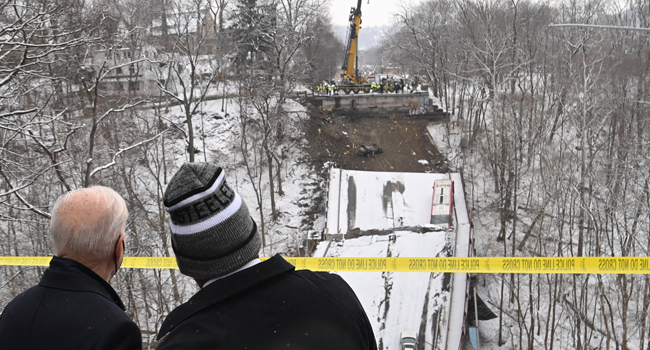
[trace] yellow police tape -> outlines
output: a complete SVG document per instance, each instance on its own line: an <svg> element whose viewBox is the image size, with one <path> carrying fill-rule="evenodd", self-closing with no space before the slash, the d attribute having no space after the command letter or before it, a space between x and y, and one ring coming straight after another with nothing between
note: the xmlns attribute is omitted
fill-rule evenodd
<svg viewBox="0 0 650 350"><path fill-rule="evenodd" d="M378 258L358 257L319 258L311 257L287 257L286 260L296 266L297 269L307 269L315 271L355 271L378 272L438 272L461 273L535 273L558 274L650 274L650 257L576 257L568 258L546 257L472 257L468 258L448 257L439 258L413 257ZM178 269L175 257L124 257L122 268ZM50 257L0 257L0 266L49 266Z"/></svg>

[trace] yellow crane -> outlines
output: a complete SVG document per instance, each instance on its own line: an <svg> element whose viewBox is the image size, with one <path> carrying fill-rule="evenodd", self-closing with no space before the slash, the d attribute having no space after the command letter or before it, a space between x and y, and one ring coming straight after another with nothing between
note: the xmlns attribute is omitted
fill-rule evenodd
<svg viewBox="0 0 650 350"><path fill-rule="evenodd" d="M344 61L342 67L343 72L341 76L343 80L338 85L338 89L344 91L347 95L351 92L358 93L359 91L370 92L371 84L365 82L358 72L358 59L357 55L358 51L358 39L362 21L361 18L361 6L362 0L358 0L357 7L350 9L347 47Z"/></svg>

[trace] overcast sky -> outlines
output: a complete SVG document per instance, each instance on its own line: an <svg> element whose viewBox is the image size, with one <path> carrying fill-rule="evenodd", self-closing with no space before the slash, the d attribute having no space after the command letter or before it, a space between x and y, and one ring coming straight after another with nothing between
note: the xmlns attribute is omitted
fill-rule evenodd
<svg viewBox="0 0 650 350"><path fill-rule="evenodd" d="M406 4L410 2L419 2L423 0L408 0L404 1L400 0L362 0L362 26L374 26L389 25L391 22L391 14L398 12L400 8L401 4ZM340 25L344 26L348 24L348 19L350 8L356 7L358 0L330 0L330 13L333 25Z"/></svg>

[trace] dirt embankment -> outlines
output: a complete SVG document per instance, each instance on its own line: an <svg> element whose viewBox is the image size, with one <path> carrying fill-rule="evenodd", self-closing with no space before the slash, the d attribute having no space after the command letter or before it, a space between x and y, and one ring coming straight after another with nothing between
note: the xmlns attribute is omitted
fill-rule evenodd
<svg viewBox="0 0 650 350"><path fill-rule="evenodd" d="M428 118L413 116L387 113L373 117L361 117L352 110L334 113L321 110L316 107L310 107L310 113L311 117L307 124L306 136L309 141L309 152L315 165L318 169L326 162L334 162L340 168L351 170L384 171L393 172L445 172L449 171L444 157L438 151L431 141L426 128L432 121ZM373 156L362 156L359 152L359 145L369 146L374 144L380 147L384 152Z"/></svg>

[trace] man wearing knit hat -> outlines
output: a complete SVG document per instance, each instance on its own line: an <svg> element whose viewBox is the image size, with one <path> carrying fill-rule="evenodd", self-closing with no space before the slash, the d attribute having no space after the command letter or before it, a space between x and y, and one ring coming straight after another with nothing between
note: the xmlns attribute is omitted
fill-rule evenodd
<svg viewBox="0 0 650 350"><path fill-rule="evenodd" d="M163 322L157 338L163 340L156 349L260 349L269 350L290 348L306 350L317 349L344 349L377 350L376 343L371 325L355 294L345 281L337 275L296 269L279 255L262 262L258 256L262 243L256 226L242 197L227 185L223 169L211 163L185 163L169 182L164 195L164 204L170 216L171 241L181 273L194 278L201 289L189 301L173 310Z"/></svg>

